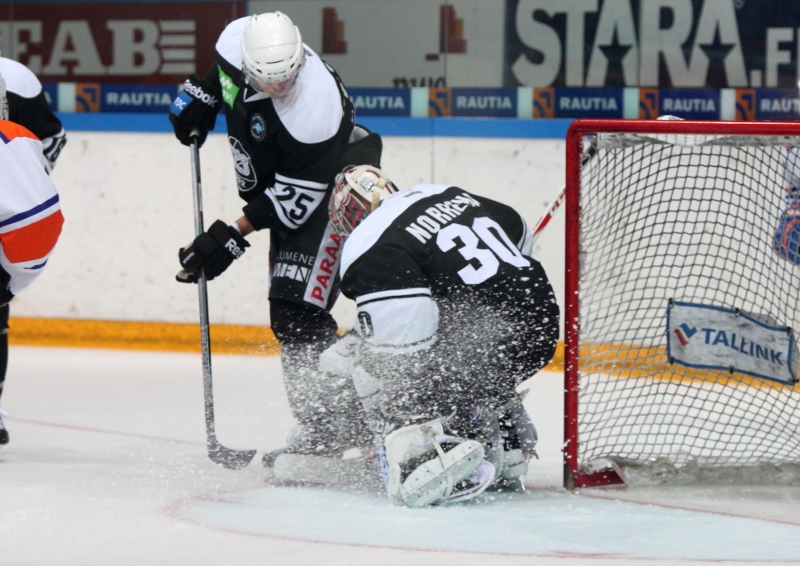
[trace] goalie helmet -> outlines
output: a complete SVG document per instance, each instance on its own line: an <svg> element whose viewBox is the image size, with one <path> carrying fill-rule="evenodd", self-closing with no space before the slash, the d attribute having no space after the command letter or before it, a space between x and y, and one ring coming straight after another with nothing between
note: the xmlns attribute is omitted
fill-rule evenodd
<svg viewBox="0 0 800 566"><path fill-rule="evenodd" d="M9 110L7 97L6 92L6 84L1 74L0 77L0 120L9 120Z"/></svg>
<svg viewBox="0 0 800 566"><path fill-rule="evenodd" d="M380 206L384 199L398 190L389 178L377 167L367 165L351 166L347 167L336 176L333 190L329 203L329 216L337 233L344 237L348 235L371 213Z"/></svg>
<svg viewBox="0 0 800 566"><path fill-rule="evenodd" d="M241 39L242 65L246 81L256 90L261 90L258 83L273 83L287 81L296 75L304 61L305 55L300 32L289 17L281 12L277 11L252 16L246 25Z"/></svg>

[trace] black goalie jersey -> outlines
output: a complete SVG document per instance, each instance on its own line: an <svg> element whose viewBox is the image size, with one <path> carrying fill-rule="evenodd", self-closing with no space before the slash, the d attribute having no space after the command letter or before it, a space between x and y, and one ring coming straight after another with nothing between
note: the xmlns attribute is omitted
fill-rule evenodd
<svg viewBox="0 0 800 566"><path fill-rule="evenodd" d="M454 187L426 184L393 194L373 213L362 222L346 240L342 260L342 292L357 303L358 331L373 353L408 354L430 348L443 336L462 343L480 343L480 328L486 328L486 343L493 341L488 333L517 327L543 346L533 365L538 369L551 358L558 332L558 311L552 289L540 264L529 256L532 247L531 232L524 219L511 207ZM452 333L453 327L459 327L463 331ZM462 344L450 344L455 350Z"/></svg>

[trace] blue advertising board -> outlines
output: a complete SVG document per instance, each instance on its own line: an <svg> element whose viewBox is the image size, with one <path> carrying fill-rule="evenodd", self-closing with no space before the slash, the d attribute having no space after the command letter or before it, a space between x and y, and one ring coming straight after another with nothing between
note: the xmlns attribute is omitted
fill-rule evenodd
<svg viewBox="0 0 800 566"><path fill-rule="evenodd" d="M603 118L614 119L623 117L623 89L617 88L555 88L553 117L562 118Z"/></svg>
<svg viewBox="0 0 800 566"><path fill-rule="evenodd" d="M54 83L43 83L42 88L43 92L51 110L58 111L59 107L58 105L59 101L58 94L58 84Z"/></svg>
<svg viewBox="0 0 800 566"><path fill-rule="evenodd" d="M451 116L458 117L494 117L517 118L517 90L510 88L451 88Z"/></svg>
<svg viewBox="0 0 800 566"><path fill-rule="evenodd" d="M659 93L659 116L669 115L692 120L716 120L720 118L720 91L705 89L661 89Z"/></svg>
<svg viewBox="0 0 800 566"><path fill-rule="evenodd" d="M407 117L411 115L411 89L381 88L348 88L348 93L354 105L357 116L384 116Z"/></svg>
<svg viewBox="0 0 800 566"><path fill-rule="evenodd" d="M145 85L123 84L107 84L101 85L100 112L140 112L167 113L172 102L180 90L177 85Z"/></svg>
<svg viewBox="0 0 800 566"><path fill-rule="evenodd" d="M796 120L800 119L800 102L797 89L757 89L756 94L755 117L758 120Z"/></svg>

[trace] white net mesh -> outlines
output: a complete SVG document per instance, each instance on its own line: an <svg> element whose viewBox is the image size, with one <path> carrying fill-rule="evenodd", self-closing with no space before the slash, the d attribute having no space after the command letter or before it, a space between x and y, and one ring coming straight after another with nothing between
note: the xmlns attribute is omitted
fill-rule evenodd
<svg viewBox="0 0 800 566"><path fill-rule="evenodd" d="M800 267L780 257L773 250L774 235L784 206L786 143L800 145L800 140L787 138L615 134L598 136L596 155L584 165L581 178L580 250L579 469L587 472L612 463L630 484L669 481L740 481L800 483L800 392L800 388L724 371L691 369L667 361L665 316L669 299L740 309L800 332Z"/></svg>

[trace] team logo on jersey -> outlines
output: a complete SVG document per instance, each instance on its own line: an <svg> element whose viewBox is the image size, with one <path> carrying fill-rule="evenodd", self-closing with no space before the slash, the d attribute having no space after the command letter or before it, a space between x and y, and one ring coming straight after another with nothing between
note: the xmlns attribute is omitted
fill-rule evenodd
<svg viewBox="0 0 800 566"><path fill-rule="evenodd" d="M257 181L256 173L252 166L250 156L245 150L240 141L230 135L229 140L230 145L237 177L237 182L239 191L246 192L256 187Z"/></svg>
<svg viewBox="0 0 800 566"><path fill-rule="evenodd" d="M370 338L374 336L374 330L371 319L370 315L365 311L361 311L357 314L361 332L362 338Z"/></svg>
<svg viewBox="0 0 800 566"><path fill-rule="evenodd" d="M250 132L252 137L257 141L262 141L266 134L266 124L264 118L259 114L255 114L251 117L250 124Z"/></svg>

